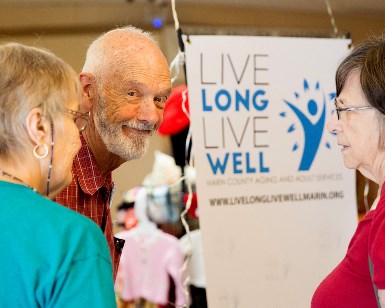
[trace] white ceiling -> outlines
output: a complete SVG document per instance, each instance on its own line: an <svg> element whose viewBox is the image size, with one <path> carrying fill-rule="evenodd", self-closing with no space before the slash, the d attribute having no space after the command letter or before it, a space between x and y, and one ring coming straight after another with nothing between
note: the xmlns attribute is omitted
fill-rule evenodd
<svg viewBox="0 0 385 308"><path fill-rule="evenodd" d="M186 4L205 5L219 5L248 7L259 8L257 7L266 8L288 10L300 10L321 11L326 10L326 0L176 0L176 6ZM34 5L57 5L86 6L94 4L120 4L130 2L147 2L156 4L159 3L166 3L170 4L172 0L0 0L0 4L13 5L20 5L20 4L33 6ZM332 10L338 12L357 12L361 11L366 12L385 12L385 0L329 0Z"/></svg>

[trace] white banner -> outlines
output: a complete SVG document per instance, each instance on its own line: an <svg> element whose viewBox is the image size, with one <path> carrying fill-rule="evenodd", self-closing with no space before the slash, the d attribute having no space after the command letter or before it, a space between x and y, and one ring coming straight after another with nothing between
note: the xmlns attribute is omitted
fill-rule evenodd
<svg viewBox="0 0 385 308"><path fill-rule="evenodd" d="M357 224L354 172L345 168L335 136L326 131L326 122L333 112L335 94L334 75L339 62L347 54L349 41L341 39L215 36L185 36L187 74L195 166L197 171L197 190L207 281L208 303L210 308L291 307L309 307L313 292L322 279L334 268L345 254L347 246Z"/></svg>

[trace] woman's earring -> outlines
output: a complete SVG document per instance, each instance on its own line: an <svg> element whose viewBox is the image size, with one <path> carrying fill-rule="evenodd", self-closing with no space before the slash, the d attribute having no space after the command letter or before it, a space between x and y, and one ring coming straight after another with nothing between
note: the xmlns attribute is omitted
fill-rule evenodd
<svg viewBox="0 0 385 308"><path fill-rule="evenodd" d="M33 150L33 152L34 156L38 159L42 159L46 157L48 154L48 146L44 143L40 145L36 144ZM43 146L44 150L44 154L42 154L42 155L38 153L38 148L41 146Z"/></svg>

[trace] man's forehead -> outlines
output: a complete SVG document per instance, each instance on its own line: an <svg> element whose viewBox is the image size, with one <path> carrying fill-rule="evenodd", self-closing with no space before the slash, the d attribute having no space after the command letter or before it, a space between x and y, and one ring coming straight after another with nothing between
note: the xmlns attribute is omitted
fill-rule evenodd
<svg viewBox="0 0 385 308"><path fill-rule="evenodd" d="M120 46L120 48L113 48L109 46L111 52L107 58L107 62L105 66L104 75L107 82L112 79L116 82L119 82L124 84L128 82L134 83L135 79L138 85L151 83L151 79L166 85L170 80L170 72L167 61L159 48L154 44L150 44L141 42L137 44L129 46Z"/></svg>
<svg viewBox="0 0 385 308"><path fill-rule="evenodd" d="M126 78L125 83L126 86L139 89L146 89L150 88L150 87L159 92L159 94L168 95L171 93L171 85L165 80L156 80L152 79L150 83L148 80L141 80Z"/></svg>
<svg viewBox="0 0 385 308"><path fill-rule="evenodd" d="M161 52L157 50L148 48L139 48L131 47L129 48L118 48L112 51L107 56L107 69L116 71L116 72L135 69L154 69L153 61L160 62L159 58L161 54ZM160 63L155 67L159 67Z"/></svg>
<svg viewBox="0 0 385 308"><path fill-rule="evenodd" d="M129 90L136 90L144 92L142 93L149 91L158 95L164 95L169 96L171 92L171 82L169 76L156 76L152 77L148 75L142 74L137 74L130 72L125 73L121 71L122 72L116 73L111 72L110 78L106 77L104 84L109 87L112 87L120 91L125 92Z"/></svg>

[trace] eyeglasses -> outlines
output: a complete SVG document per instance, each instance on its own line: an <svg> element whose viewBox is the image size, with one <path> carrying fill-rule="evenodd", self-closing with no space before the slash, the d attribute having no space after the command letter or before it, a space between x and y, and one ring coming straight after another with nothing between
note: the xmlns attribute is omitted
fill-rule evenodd
<svg viewBox="0 0 385 308"><path fill-rule="evenodd" d="M340 120L340 113L344 111L349 111L366 110L372 109L375 107L371 106L368 106L352 107L341 108L337 107L337 98L334 99L335 108L337 115L337 119Z"/></svg>
<svg viewBox="0 0 385 308"><path fill-rule="evenodd" d="M75 117L73 119L79 130L79 131L83 131L86 128L90 114L90 111L83 113L81 113L77 111L71 110L66 108L66 112L67 112Z"/></svg>

